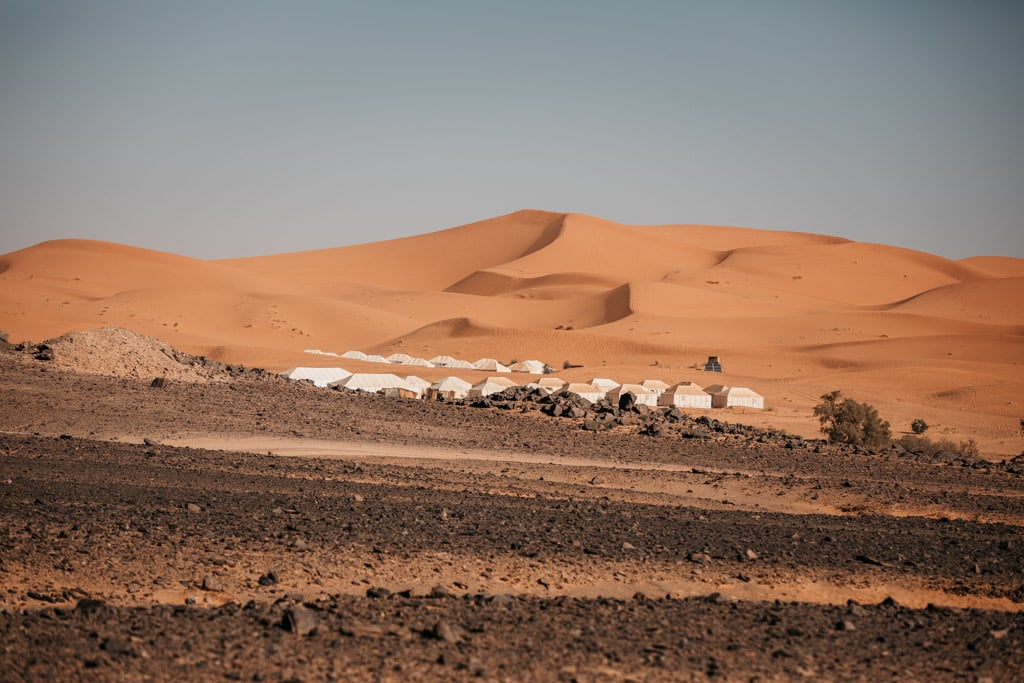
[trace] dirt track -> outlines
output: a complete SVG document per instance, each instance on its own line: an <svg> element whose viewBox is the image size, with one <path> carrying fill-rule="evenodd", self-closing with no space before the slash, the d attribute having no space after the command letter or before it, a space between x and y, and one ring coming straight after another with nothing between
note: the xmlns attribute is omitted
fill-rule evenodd
<svg viewBox="0 0 1024 683"><path fill-rule="evenodd" d="M1024 668L1024 481L1004 472L916 464L880 457L728 441L681 440L620 432L586 433L573 422L492 410L352 396L269 380L152 388L125 381L53 373L2 354L0 431L0 577L3 583L0 668L11 680L82 679L445 680L480 676L486 680L833 679L1017 680ZM214 434L226 443L256 436L291 445L330 440L355 446L317 458L201 450L168 444ZM409 458L427 447L436 458Z"/></svg>

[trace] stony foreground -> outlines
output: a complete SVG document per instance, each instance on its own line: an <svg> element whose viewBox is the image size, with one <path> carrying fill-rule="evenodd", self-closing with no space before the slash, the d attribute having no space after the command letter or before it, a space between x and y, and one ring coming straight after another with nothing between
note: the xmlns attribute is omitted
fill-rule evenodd
<svg viewBox="0 0 1024 683"><path fill-rule="evenodd" d="M352 397L269 380L152 389L140 383L43 372L36 366L5 363L0 379L0 559L0 680L706 680L1020 680L1024 667L1024 484L1010 473L748 443L639 436L625 431L586 433L573 423L502 411ZM315 458L205 450L169 445L176 437L214 432L391 445L374 456ZM429 447L450 455L426 461L404 456ZM551 461L525 458L547 452Z"/></svg>

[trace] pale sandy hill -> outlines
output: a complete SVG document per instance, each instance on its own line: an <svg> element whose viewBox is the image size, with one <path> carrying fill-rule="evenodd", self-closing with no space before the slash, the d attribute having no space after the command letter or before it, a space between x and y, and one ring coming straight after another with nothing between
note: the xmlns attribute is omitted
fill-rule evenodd
<svg viewBox="0 0 1024 683"><path fill-rule="evenodd" d="M0 326L16 340L49 338L73 330L115 326L156 337L188 352L278 370L298 365L335 365L336 359L301 353L306 348L469 358L538 358L560 369L564 360L586 367L559 373L567 381L584 381L598 374L629 383L652 379L749 386L766 396L767 412L743 412L742 420L783 427L812 437L817 429L809 414L819 395L834 388L877 405L898 430L919 416L932 424L936 434L952 438L976 438L989 453L1017 454L1024 448L1018 422L1024 415L1024 260L990 256L955 261L911 250L805 233L694 225L630 226L579 214L524 211L411 238L299 253L212 262L80 239L52 242L0 256ZM726 373L708 377L697 369L710 353L722 356ZM352 371L385 371L359 366Z"/></svg>

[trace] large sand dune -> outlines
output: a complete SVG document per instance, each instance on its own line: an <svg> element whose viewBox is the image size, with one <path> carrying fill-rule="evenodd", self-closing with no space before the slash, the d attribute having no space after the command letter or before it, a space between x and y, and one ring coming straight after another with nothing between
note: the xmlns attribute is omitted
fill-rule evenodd
<svg viewBox="0 0 1024 683"><path fill-rule="evenodd" d="M333 360L301 353L307 348L464 357L539 358L559 368L565 359L586 366L559 374L569 380L608 375L625 382L653 378L750 385L765 394L770 410L734 418L812 435L817 431L809 412L821 393L835 388L875 404L899 432L918 416L933 425L932 435L976 439L988 454L1017 454L1024 448L1019 422L1024 415L1024 259L984 256L955 261L922 252L813 234L695 225L629 226L583 215L522 211L489 220L409 238L308 252L219 261L205 261L107 243L79 240L49 242L0 256L0 325L15 341L44 339L78 329L117 326L158 337L185 351L272 369ZM694 369L710 353L723 357L725 376L708 376Z"/></svg>

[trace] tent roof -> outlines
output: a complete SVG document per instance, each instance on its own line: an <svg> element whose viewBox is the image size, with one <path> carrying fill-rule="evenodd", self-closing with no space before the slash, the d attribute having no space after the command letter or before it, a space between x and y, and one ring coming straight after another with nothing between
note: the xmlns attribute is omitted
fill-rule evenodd
<svg viewBox="0 0 1024 683"><path fill-rule="evenodd" d="M643 386L649 389L658 390L667 390L671 386L665 382L661 380L655 379L648 379L641 382L641 386Z"/></svg>
<svg viewBox="0 0 1024 683"><path fill-rule="evenodd" d="M369 362L386 363L390 363L387 359L382 356L375 354L371 355L367 355L364 360Z"/></svg>
<svg viewBox="0 0 1024 683"><path fill-rule="evenodd" d="M448 376L431 384L429 388L437 390L462 390L467 391L472 388L472 385L468 382L458 377L452 376Z"/></svg>
<svg viewBox="0 0 1024 683"><path fill-rule="evenodd" d="M355 350L350 350L343 353L340 357L358 360L366 360L367 356L364 352Z"/></svg>
<svg viewBox="0 0 1024 683"><path fill-rule="evenodd" d="M445 367L457 369L470 369L468 370L478 369L471 363L467 361L455 359L455 360L446 366Z"/></svg>
<svg viewBox="0 0 1024 683"><path fill-rule="evenodd" d="M345 378L353 374L343 368L337 367L305 367L302 366L293 368L282 373L284 377L294 380L312 380L316 386L325 387L331 382L337 381Z"/></svg>
<svg viewBox="0 0 1024 683"><path fill-rule="evenodd" d="M536 383L540 386L545 387L551 387L560 388L565 386L566 382L560 378L554 377L545 377L538 379Z"/></svg>
<svg viewBox="0 0 1024 683"><path fill-rule="evenodd" d="M619 383L607 378L593 378L589 383L594 386L606 391L610 390L619 386Z"/></svg>
<svg viewBox="0 0 1024 683"><path fill-rule="evenodd" d="M608 392L618 394L632 393L635 395L654 395L656 392L639 384L623 384Z"/></svg>
<svg viewBox="0 0 1024 683"><path fill-rule="evenodd" d="M424 379L414 375L410 375L404 378L404 380L408 385L416 388L423 389L429 388L432 384L430 382Z"/></svg>
<svg viewBox="0 0 1024 683"><path fill-rule="evenodd" d="M406 363L413 358L407 354L403 353L396 353L387 357L386 360L392 363L404 364Z"/></svg>
<svg viewBox="0 0 1024 683"><path fill-rule="evenodd" d="M497 360L492 358L481 358L471 365L472 367L479 370L498 372L510 372L509 368L501 363Z"/></svg>
<svg viewBox="0 0 1024 683"><path fill-rule="evenodd" d="M666 393L670 393L676 395L709 395L700 386L690 382L681 382L668 389Z"/></svg>
<svg viewBox="0 0 1024 683"><path fill-rule="evenodd" d="M532 374L544 374L545 364L538 360L524 360L511 365L510 368L513 372L520 372Z"/></svg>
<svg viewBox="0 0 1024 683"><path fill-rule="evenodd" d="M452 363L456 360L454 357L446 355L438 355L428 361L439 367L444 367Z"/></svg>
<svg viewBox="0 0 1024 683"><path fill-rule="evenodd" d="M409 388L404 381L396 375L389 373L381 373L377 374L365 373L356 373L342 380L330 384L331 387L338 386L350 390L354 390L377 391L388 388Z"/></svg>

